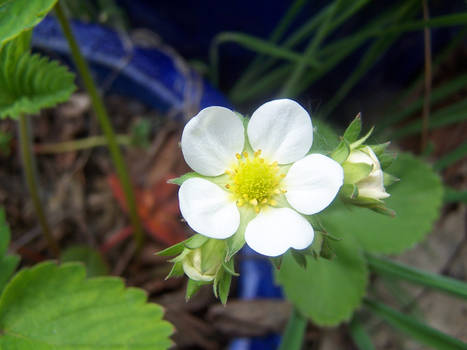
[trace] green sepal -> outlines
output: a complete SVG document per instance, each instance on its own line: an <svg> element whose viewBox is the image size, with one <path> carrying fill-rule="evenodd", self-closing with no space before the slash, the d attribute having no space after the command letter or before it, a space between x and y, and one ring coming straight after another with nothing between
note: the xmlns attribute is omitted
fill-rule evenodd
<svg viewBox="0 0 467 350"><path fill-rule="evenodd" d="M323 233L323 239L328 239L334 241L336 241L337 242L342 240L342 238L335 236L327 232L323 232L322 235Z"/></svg>
<svg viewBox="0 0 467 350"><path fill-rule="evenodd" d="M371 173L373 166L369 164L365 163L357 163L343 162L342 166L344 170L344 184L354 184L367 177Z"/></svg>
<svg viewBox="0 0 467 350"><path fill-rule="evenodd" d="M385 152L387 148L390 144L391 142L389 141L384 143L373 145L369 145L369 146L373 151L378 158L385 153Z"/></svg>
<svg viewBox="0 0 467 350"><path fill-rule="evenodd" d="M190 239L185 241L185 247L191 249L195 249L200 247L207 242L209 238L200 234L194 234Z"/></svg>
<svg viewBox="0 0 467 350"><path fill-rule="evenodd" d="M384 172L383 173L383 184L386 188L387 187L395 183L396 182L400 181L400 179L388 173Z"/></svg>
<svg viewBox="0 0 467 350"><path fill-rule="evenodd" d="M226 262L230 260L245 244L245 237L244 239L245 230L248 224L254 216L254 211L246 207L239 207L240 217L240 222L239 227L236 233L230 237L226 239L227 251L225 259Z"/></svg>
<svg viewBox="0 0 467 350"><path fill-rule="evenodd" d="M187 248L183 248L185 249L178 255L175 258L168 260L168 262L173 263L181 262L186 256L187 255L191 252L191 250Z"/></svg>
<svg viewBox="0 0 467 350"><path fill-rule="evenodd" d="M199 177L203 177L201 175L195 172L189 172L177 178L171 179L166 182L170 184L175 184L180 186L187 180L191 178Z"/></svg>
<svg viewBox="0 0 467 350"><path fill-rule="evenodd" d="M183 264L179 261L174 263L171 270L167 276L165 277L165 281L166 280L172 277L179 277L184 275Z"/></svg>
<svg viewBox="0 0 467 350"><path fill-rule="evenodd" d="M209 284L209 282L197 281L191 280L193 279L188 279L186 290L186 295L185 297L186 301L189 301L194 294L197 293L202 286Z"/></svg>
<svg viewBox="0 0 467 350"><path fill-rule="evenodd" d="M358 187L354 184L344 184L341 188L340 190L340 194L344 197L351 199L356 199L358 196Z"/></svg>
<svg viewBox="0 0 467 350"><path fill-rule="evenodd" d="M307 262L305 256L301 252L294 249L290 249L292 256L299 266L303 268L304 269L306 269L307 265Z"/></svg>
<svg viewBox="0 0 467 350"><path fill-rule="evenodd" d="M397 157L397 153L386 152L377 157L379 158L380 165L383 170L389 167L390 167Z"/></svg>
<svg viewBox="0 0 467 350"><path fill-rule="evenodd" d="M320 255L319 256L325 259L330 260L334 258L335 257L335 253L330 244L328 238L327 239L325 235L323 235L323 239L321 247Z"/></svg>
<svg viewBox="0 0 467 350"><path fill-rule="evenodd" d="M337 162L341 164L347 159L351 151L349 142L344 138L342 138L340 142L336 148L331 154L330 157L333 159Z"/></svg>
<svg viewBox="0 0 467 350"><path fill-rule="evenodd" d="M367 134L358 140L350 144L351 151L357 148L363 144L371 135L374 130L374 127L372 127L367 133Z"/></svg>
<svg viewBox="0 0 467 350"><path fill-rule="evenodd" d="M354 120L352 121L345 131L343 137L346 140L350 143L355 142L360 134L362 125L361 118L361 113L358 113Z"/></svg>
<svg viewBox="0 0 467 350"><path fill-rule="evenodd" d="M155 253L155 255L162 256L174 256L180 254L184 250L185 246L186 243L191 240L194 236L191 237L183 241L169 247L161 251Z"/></svg>
<svg viewBox="0 0 467 350"><path fill-rule="evenodd" d="M397 214L393 209L389 208L384 205L379 205L371 207L370 208L371 210L384 215L391 217L395 217Z"/></svg>
<svg viewBox="0 0 467 350"><path fill-rule="evenodd" d="M281 263L282 265L283 255L276 257L271 257L270 259L272 263L275 267L278 271L279 269L280 271Z"/></svg>
<svg viewBox="0 0 467 350"><path fill-rule="evenodd" d="M233 276L239 276L240 274L236 272L235 272L233 264L233 260L232 259L227 262L223 262L222 266L225 270L225 271Z"/></svg>
<svg viewBox="0 0 467 350"><path fill-rule="evenodd" d="M224 306L227 302L231 285L232 275L229 271L225 269L226 265L224 265L222 269L217 274L213 284L213 291L215 296L220 299L221 302ZM230 260L227 264L229 270L232 271L233 269L233 260Z"/></svg>

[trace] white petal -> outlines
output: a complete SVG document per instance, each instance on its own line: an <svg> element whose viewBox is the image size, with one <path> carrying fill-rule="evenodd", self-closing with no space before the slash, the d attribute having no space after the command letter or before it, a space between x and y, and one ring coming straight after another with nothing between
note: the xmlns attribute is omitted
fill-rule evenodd
<svg viewBox="0 0 467 350"><path fill-rule="evenodd" d="M178 193L179 197L180 210L182 215L192 229L197 232L210 238L223 239L230 237L237 231L240 221L240 215L236 204L229 198L229 194L217 185L207 180L199 178L192 178L185 181L181 186Z"/></svg>
<svg viewBox="0 0 467 350"><path fill-rule="evenodd" d="M194 170L202 175L211 176L215 176L223 174L228 167L235 161L235 154L242 152L244 145L244 128L241 119L232 111L223 107L212 106L202 110L187 123L183 131L181 142L182 152L186 162Z"/></svg>
<svg viewBox="0 0 467 350"><path fill-rule="evenodd" d="M310 223L302 216L290 208L267 208L250 221L245 232L245 239L248 245L254 250L261 254L269 256L278 256L284 253L290 248L301 249L305 249L312 243L314 236L314 231Z"/></svg>
<svg viewBox="0 0 467 350"><path fill-rule="evenodd" d="M301 213L309 215L319 212L328 206L334 199L343 183L343 170L340 164L330 158L320 154L311 154L293 164L289 170L284 180L284 183L287 191L285 195L291 206Z"/></svg>
<svg viewBox="0 0 467 350"><path fill-rule="evenodd" d="M288 99L272 100L264 104L255 111L251 117L247 130L249 140L252 147L255 151L261 149L263 156L271 161L277 161L281 164L285 164L290 163L302 158L309 150L312 144L313 138L313 129L310 116L307 111L296 102Z"/></svg>

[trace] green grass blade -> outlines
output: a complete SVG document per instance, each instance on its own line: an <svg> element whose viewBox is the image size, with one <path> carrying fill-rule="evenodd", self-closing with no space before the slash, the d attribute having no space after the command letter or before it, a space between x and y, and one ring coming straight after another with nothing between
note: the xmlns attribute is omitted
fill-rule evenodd
<svg viewBox="0 0 467 350"><path fill-rule="evenodd" d="M277 26L272 33L269 40L270 43L276 43L282 38L284 34L298 14L303 7L307 2L306 0L295 0L293 4L290 6L278 25ZM256 71L262 67L265 60L263 55L259 55L253 60L246 69L241 76L237 81L232 89L233 92L238 86L243 86L247 82L255 75Z"/></svg>
<svg viewBox="0 0 467 350"><path fill-rule="evenodd" d="M234 32L221 32L214 39L210 51L210 56L212 72L212 80L214 84L218 84L218 64L219 46L224 43L233 42L247 49L266 55L272 56L277 58L295 62L302 62L302 55L281 47L269 42L244 33ZM315 67L319 67L319 62L313 59L309 59L305 64Z"/></svg>
<svg viewBox="0 0 467 350"><path fill-rule="evenodd" d="M456 203L458 202L467 203L467 192L466 190L462 191L456 190L449 187L445 187L444 198L444 202L447 203Z"/></svg>
<svg viewBox="0 0 467 350"><path fill-rule="evenodd" d="M307 21L284 42L283 47L288 48L292 48L301 43L311 35L317 27L321 25L324 20L332 10L334 5L334 2L323 8L314 16ZM256 74L252 76L250 80L244 82L242 78L242 84L238 83L232 89L229 95L234 102L240 102L245 97L241 92L249 88L248 82L250 86L254 79L258 80L262 75L265 76L267 71L274 66L277 60L273 58L270 58L261 65L256 72ZM329 25L331 30L336 28L369 3L369 0L361 0L354 2L348 7L339 11L339 15ZM279 67L280 70L283 67Z"/></svg>
<svg viewBox="0 0 467 350"><path fill-rule="evenodd" d="M293 97L296 84L302 75L307 65L307 62L314 59L317 50L332 28L330 25L332 18L333 20L334 15L340 4L340 0L338 0L333 3L332 9L324 19L322 24L315 36L311 39L303 55L300 60L294 68L291 75L286 81L280 93L279 92L280 97Z"/></svg>
<svg viewBox="0 0 467 350"><path fill-rule="evenodd" d="M436 88L432 91L430 104L433 105L454 94L463 89L467 84L467 74L465 74L447 82L439 87ZM405 119L414 113L421 110L423 106L423 97L421 97L409 105L399 109L400 111L389 114L378 123L378 129L383 130Z"/></svg>
<svg viewBox="0 0 467 350"><path fill-rule="evenodd" d="M293 308L293 310L290 317L283 335L280 346L279 345L279 350L300 350L302 347L305 331L307 323L307 319L301 315L297 309Z"/></svg>
<svg viewBox="0 0 467 350"><path fill-rule="evenodd" d="M396 329L411 337L420 343L434 349L451 350L456 350L467 349L467 344L459 340L437 330L425 324L420 322L413 318L391 308L381 303L369 299L365 299L364 304L369 310L387 322Z"/></svg>
<svg viewBox="0 0 467 350"><path fill-rule="evenodd" d="M352 339L355 344L359 350L376 350L372 343L371 339L368 333L363 326L355 314L352 320L349 325L349 332Z"/></svg>
<svg viewBox="0 0 467 350"><path fill-rule="evenodd" d="M464 100L438 110L432 113L430 120L429 129L434 129L440 127L457 123L464 122L467 118L467 100ZM393 140L397 140L402 138L408 136L420 133L422 128L422 120L418 119L405 126L400 128L392 133L391 138Z"/></svg>
<svg viewBox="0 0 467 350"><path fill-rule="evenodd" d="M467 156L467 141L466 141L455 149L442 157L434 164L434 169L440 171L444 170L445 168L462 159Z"/></svg>
<svg viewBox="0 0 467 350"><path fill-rule="evenodd" d="M399 263L394 262L384 258L381 258L371 254L366 255L370 269L374 272L381 275L396 278L403 279L407 281L427 287L436 289L467 300L467 283L443 276L427 272Z"/></svg>

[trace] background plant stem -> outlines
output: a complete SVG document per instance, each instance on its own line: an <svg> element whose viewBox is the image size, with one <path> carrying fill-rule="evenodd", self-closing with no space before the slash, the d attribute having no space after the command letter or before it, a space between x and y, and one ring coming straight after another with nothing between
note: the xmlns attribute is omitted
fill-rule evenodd
<svg viewBox="0 0 467 350"><path fill-rule="evenodd" d="M112 126L102 99L97 89L86 62L83 57L74 36L70 25L61 5L58 1L55 7L56 13L64 34L69 44L73 59L87 91L90 96L93 107L101 128L107 140L108 148L124 193L134 233L134 237L137 249L138 251L141 247L143 242L142 226L137 211L136 202L129 175Z"/></svg>
<svg viewBox="0 0 467 350"><path fill-rule="evenodd" d="M24 172L27 185L40 226L48 244L50 251L58 258L60 255L60 250L58 245L51 232L39 195L38 186L34 164L28 121L27 117L23 114L21 114L18 121L20 148Z"/></svg>
<svg viewBox="0 0 467 350"><path fill-rule="evenodd" d="M288 322L285 330L283 334L281 343L278 350L299 350L302 348L303 340L307 324L307 319L301 315L299 311L294 307Z"/></svg>

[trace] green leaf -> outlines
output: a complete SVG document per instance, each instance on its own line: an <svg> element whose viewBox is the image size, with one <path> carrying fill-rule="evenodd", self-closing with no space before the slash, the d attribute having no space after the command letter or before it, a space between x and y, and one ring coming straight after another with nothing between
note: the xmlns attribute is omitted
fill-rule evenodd
<svg viewBox="0 0 467 350"><path fill-rule="evenodd" d="M343 234L357 238L364 249L371 252L398 253L412 246L423 239L431 229L434 222L439 216L443 193L440 179L427 164L407 153L402 153L390 168L390 173L398 177L400 181L392 185L389 190L391 197L385 199L386 205L397 213L396 217L384 216L359 207L347 207L337 201L320 216L325 227L336 235Z"/></svg>
<svg viewBox="0 0 467 350"><path fill-rule="evenodd" d="M350 143L355 142L358 138L360 134L362 125L361 118L361 113L359 113L347 128L344 133L343 138L347 140Z"/></svg>
<svg viewBox="0 0 467 350"><path fill-rule="evenodd" d="M19 256L15 255L8 255L7 250L11 239L10 230L6 221L5 213L3 208L0 208L0 294L1 294L8 281L11 277L18 265L20 260Z"/></svg>
<svg viewBox="0 0 467 350"><path fill-rule="evenodd" d="M454 350L467 349L467 344L463 342L426 325L420 322L414 318L401 313L381 303L370 300L365 300L365 306L377 315L386 321L392 326L398 330L412 337L420 343L428 346L433 349Z"/></svg>
<svg viewBox="0 0 467 350"><path fill-rule="evenodd" d="M367 259L370 269L376 273L385 276L406 280L410 282L439 290L462 298L467 299L467 283L462 281L440 275L427 272L396 262L370 254L367 254Z"/></svg>
<svg viewBox="0 0 467 350"><path fill-rule="evenodd" d="M298 350L302 349L307 323L307 319L301 315L299 311L294 307L289 319L285 330L284 331L280 345L279 350Z"/></svg>
<svg viewBox="0 0 467 350"><path fill-rule="evenodd" d="M368 280L368 272L365 260L360 251L359 247L348 234L340 242L328 241L336 255L331 261L323 258L315 259L307 256L307 266L306 270L299 266L293 258L290 253L285 254L280 270L276 270L277 282L282 285L287 298L306 316L310 318L317 324L323 326L333 326L350 318L354 311L360 304L365 293Z"/></svg>
<svg viewBox="0 0 467 350"><path fill-rule="evenodd" d="M13 0L0 0L0 48L8 41L14 38L23 32L31 29L43 20L43 19L53 7L58 0Z"/></svg>
<svg viewBox="0 0 467 350"><path fill-rule="evenodd" d="M162 320L163 310L159 305L147 303L145 292L136 288L125 288L121 279L113 277L101 277L86 279L84 267L80 264L70 263L59 266L51 262L45 262L19 272L8 285L0 299L0 348L5 349L42 350L60 349L64 350L131 349L167 349L172 345L169 337L173 331L172 325Z"/></svg>
<svg viewBox="0 0 467 350"><path fill-rule="evenodd" d="M100 252L88 246L84 245L75 245L69 247L64 251L62 253L60 258L62 263L69 262L79 262L83 263L86 268L87 276L92 277L101 276L109 274L109 268L107 264L104 260Z"/></svg>
<svg viewBox="0 0 467 350"><path fill-rule="evenodd" d="M7 44L0 52L0 118L10 117L16 119L21 114L37 114L41 109L54 106L67 100L71 94L75 90L74 79L74 75L55 61L51 61L36 54L32 55L26 52L19 56L16 50L16 40Z"/></svg>

